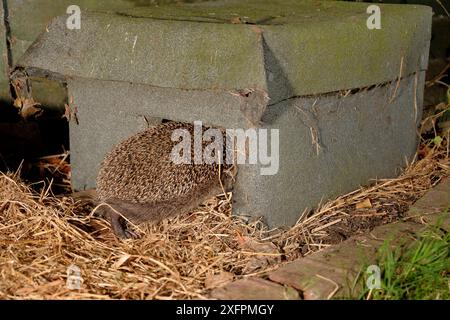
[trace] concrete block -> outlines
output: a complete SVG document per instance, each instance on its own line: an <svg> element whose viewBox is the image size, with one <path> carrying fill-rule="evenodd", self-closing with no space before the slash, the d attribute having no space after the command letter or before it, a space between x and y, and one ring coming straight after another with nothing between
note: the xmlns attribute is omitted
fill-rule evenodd
<svg viewBox="0 0 450 320"><path fill-rule="evenodd" d="M124 10L117 14L83 13L83 27L79 30L67 30L64 16L54 20L18 63L18 70L24 70L30 78L44 78L67 86L71 109L77 111L77 121L70 124L73 187L79 189L93 187L98 167L104 155L114 144L145 127L148 119L166 119L189 122L200 120L206 124L230 128L277 129L279 133L279 171L274 175L261 175L262 165L239 165L235 188L233 209L236 214L263 217L270 226L293 225L305 208L311 208L320 201L349 191L376 178L393 177L414 153L417 144L416 129L422 110L422 96L430 36L431 8L417 6L381 5L383 13L383 29L370 31L366 26L367 4L311 1L265 2L251 0L242 4L236 1L216 2Z"/></svg>
<svg viewBox="0 0 450 320"><path fill-rule="evenodd" d="M344 97L339 94L310 97L295 98L269 107L263 118L264 127L271 129L279 128L280 142L279 146L280 160L278 173L273 176L264 176L259 174L259 168L250 165L241 167L239 173L240 179L236 186L234 198L240 205L235 208L237 214L251 213L264 216L269 225L289 225L294 223L306 207L311 209L322 200L334 197L349 192L358 186L367 184L371 179L396 176L405 164L415 153L417 141L416 134L416 126L421 117L421 108L422 90L415 90L415 83L423 88L423 72L400 81L395 99L390 101L397 84L393 83L367 91L361 91Z"/></svg>
<svg viewBox="0 0 450 320"><path fill-rule="evenodd" d="M12 40L13 60L14 65L20 59L22 55L28 48L46 28L53 18L64 15L68 17L66 13L67 8L71 5L77 5L83 10L87 10L107 12L113 12L117 10L135 7L137 3L132 1L122 0L108 1L110 0L60 0L56 1L52 0L6 0L8 4Z"/></svg>
<svg viewBox="0 0 450 320"><path fill-rule="evenodd" d="M60 16L68 17L66 10L71 5L78 5L81 10L89 11L114 12L135 7L152 6L167 3L174 2L174 0L139 0L135 1L129 0L60 0L56 1L52 0L5 0L8 9L11 43L11 64L15 65L30 46L47 27L53 18ZM34 99L41 102L44 107L52 111L64 112L64 105L66 102L67 93L65 89L41 79L35 79L36 83L34 87L33 94ZM8 77L4 77L3 72L0 76L0 99L10 101ZM2 17L0 28L0 35L2 40L0 44L0 49L4 58L0 62L0 67L4 70L8 65L5 58L6 52L6 47L3 21ZM3 8L2 6L0 9L3 16Z"/></svg>
<svg viewBox="0 0 450 320"><path fill-rule="evenodd" d="M272 2L249 1L244 4L237 1L185 4L181 6L146 7L117 11L119 15L87 13L83 15L83 29L73 32L65 28L65 16L52 23L47 32L35 44L35 48L22 58L20 63L70 76L148 84L153 86L200 90L253 88L268 91L272 104L289 97L324 93L340 90L359 88L394 80L400 73L404 76L426 68L430 35L431 9L419 6L383 6L383 28L379 30L369 30L366 25L366 4L326 1L318 3L306 1ZM233 17L248 17L246 23L233 24ZM293 9L299 13L292 14Z"/></svg>

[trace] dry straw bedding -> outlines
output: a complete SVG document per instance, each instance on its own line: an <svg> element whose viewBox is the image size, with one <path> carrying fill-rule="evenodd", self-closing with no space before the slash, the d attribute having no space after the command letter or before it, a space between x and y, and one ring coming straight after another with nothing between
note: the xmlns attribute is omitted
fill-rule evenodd
<svg viewBox="0 0 450 320"><path fill-rule="evenodd" d="M34 299L83 298L166 299L207 298L209 289L236 278L259 274L272 270L284 262L316 251L341 239L332 236L340 229L353 233L362 232L377 224L388 222L399 218L409 205L450 172L450 160L444 151L429 150L426 157L414 163L398 178L378 181L373 186L362 188L324 204L313 212L304 215L297 224L288 230L267 230L261 222L232 217L230 204L224 195L209 200L195 212L153 225L142 226L145 232L141 239L121 241L116 239L110 231L106 221L90 213L93 209L70 197L53 197L48 187L41 187L41 194L12 174L0 175L0 298L13 299L19 298ZM80 290L69 290L66 285L67 269L72 264L80 268L83 281Z"/></svg>
<svg viewBox="0 0 450 320"><path fill-rule="evenodd" d="M276 268L283 263L314 252L340 241L356 233L365 232L375 226L401 218L411 204L450 172L448 133L437 147L431 142L422 141L415 160L398 178L375 181L371 186L360 188L348 194L318 206L313 212L304 212L296 225L286 230L269 230L260 222L231 216L230 194L212 198L194 212L152 225L139 226L143 232L139 239L125 241L116 239L105 220L93 214L92 207L69 196L54 196L49 185L26 185L16 174L0 174L0 299L65 299L69 298L96 299L207 299L209 290L233 279L263 274ZM80 289L72 290L66 285L68 268L73 264L79 268L83 281Z"/></svg>
<svg viewBox="0 0 450 320"><path fill-rule="evenodd" d="M48 171L63 184L26 184L15 174L0 174L0 299L197 299L208 298L209 290L234 279L256 275L261 275L278 267L283 263L315 252L357 233L366 232L377 225L401 219L410 205L444 177L450 175L450 120L440 121L449 106L446 102L433 107L432 115L423 121L421 131L427 137L443 136L442 141L422 140L414 162L397 178L376 181L370 186L360 188L348 194L320 205L313 212L304 212L295 226L286 230L269 230L260 222L231 216L230 194L212 198L194 212L152 225L139 226L142 231L140 239L123 241L115 238L105 220L93 214L93 208L69 196L53 196L51 189L66 189L70 180L70 168L66 161L67 153L58 158L44 159L39 166L40 171ZM74 265L79 268L83 281L80 289L72 290L67 287L68 268ZM434 85L433 80L426 85Z"/></svg>

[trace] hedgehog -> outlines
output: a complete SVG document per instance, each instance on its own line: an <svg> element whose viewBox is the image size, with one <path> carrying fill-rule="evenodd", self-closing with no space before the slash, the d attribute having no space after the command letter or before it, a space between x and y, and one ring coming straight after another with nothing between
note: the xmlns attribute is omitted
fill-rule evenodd
<svg viewBox="0 0 450 320"><path fill-rule="evenodd" d="M179 142L173 141L171 137L174 129L186 129L193 137L194 125L186 123L174 122L165 122L138 133L119 143L106 155L100 167L96 181L98 201L102 203L101 210L109 220L113 231L120 239L133 238L137 236L127 227L126 219L135 224L147 222L157 222L163 219L192 211L208 198L232 190L232 176L230 172L230 165L224 164L220 160L212 164L176 163L172 161L171 154L173 147ZM194 143L191 143L192 156ZM202 125L202 131L208 128ZM203 142L203 149L207 143Z"/></svg>

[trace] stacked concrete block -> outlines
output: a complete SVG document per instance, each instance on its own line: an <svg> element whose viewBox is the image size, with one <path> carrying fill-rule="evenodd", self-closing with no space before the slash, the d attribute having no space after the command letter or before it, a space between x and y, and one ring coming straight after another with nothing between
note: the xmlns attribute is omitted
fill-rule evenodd
<svg viewBox="0 0 450 320"><path fill-rule="evenodd" d="M66 26L66 15L54 20L18 63L18 70L25 77L44 78L67 87L71 110L76 111L76 120L70 124L72 175L74 189L94 188L98 167L105 153L119 141L146 127L148 123L164 119L188 122L199 120L206 124L228 128L276 129L279 136L279 163L275 174L261 175L264 164L239 164L233 199L233 210L237 214L261 217L271 226L293 224L305 209L310 208L320 201L346 192L373 179L394 176L414 153L417 141L416 128L421 116L424 75L427 65L431 23L431 8L421 6L381 5L381 29L367 28L367 4L329 1L262 1L250 0L201 3L117 10L115 14L83 12L81 30L69 30ZM277 151L269 146L269 153Z"/></svg>
<svg viewBox="0 0 450 320"><path fill-rule="evenodd" d="M8 20L10 31L10 64L14 65L41 33L45 31L51 20L57 16L64 15L68 16L67 11L68 7L72 5L78 5L81 10L85 10L107 12L113 12L129 8L155 5L173 2L169 0L84 0L4 0L3 4L7 10ZM52 83L42 78L34 78L34 90L33 94L35 99L40 101L48 109L55 111L63 112L66 95L66 91L57 84ZM6 101L10 101L8 77L8 66L5 27L3 15L3 6L1 6L0 11L2 15L0 30L1 41L0 48L2 55L0 66L4 72L0 76L0 99Z"/></svg>

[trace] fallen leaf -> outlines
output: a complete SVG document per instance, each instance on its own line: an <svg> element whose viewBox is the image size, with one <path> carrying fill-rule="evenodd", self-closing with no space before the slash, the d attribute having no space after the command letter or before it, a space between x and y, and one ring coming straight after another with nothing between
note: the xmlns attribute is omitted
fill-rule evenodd
<svg viewBox="0 0 450 320"><path fill-rule="evenodd" d="M123 255L114 263L112 267L115 269L117 269L121 267L131 256L129 254L125 254Z"/></svg>
<svg viewBox="0 0 450 320"><path fill-rule="evenodd" d="M237 240L239 247L241 247L245 244L246 240L245 237L243 237L239 232L235 232L237 233L236 237L237 235Z"/></svg>
<svg viewBox="0 0 450 320"><path fill-rule="evenodd" d="M243 23L242 19L239 17L235 17L233 18L229 21L233 24L239 24Z"/></svg>
<svg viewBox="0 0 450 320"><path fill-rule="evenodd" d="M65 109L64 113L62 117L62 118L66 118L66 119L69 123L71 119L71 112L70 107L66 104L64 105Z"/></svg>
<svg viewBox="0 0 450 320"><path fill-rule="evenodd" d="M22 109L23 102L23 98L18 97L18 98L15 99L13 103L13 104L15 107L20 109L21 107ZM21 288L24 289L26 288Z"/></svg>
<svg viewBox="0 0 450 320"><path fill-rule="evenodd" d="M447 103L443 102L442 102L438 104L433 108L437 111L442 111L447 109Z"/></svg>
<svg viewBox="0 0 450 320"><path fill-rule="evenodd" d="M65 119L69 122L73 120L74 120L77 125L79 124L79 123L77 115L77 107L71 107L70 105L66 104L64 105L65 109L64 114L63 113L62 118L67 118Z"/></svg>
<svg viewBox="0 0 450 320"><path fill-rule="evenodd" d="M258 270L273 264L278 263L281 259L279 251L276 245L270 242L259 242L250 237L246 237L242 237L243 242L239 244L240 248L247 251L246 254L252 254L254 255L246 264L243 269L243 272L247 274Z"/></svg>
<svg viewBox="0 0 450 320"><path fill-rule="evenodd" d="M246 249L254 252L267 253L278 253L278 249L277 248L273 243L269 242L259 242L252 238L253 237L242 236L239 242L239 245L241 249Z"/></svg>
<svg viewBox="0 0 450 320"><path fill-rule="evenodd" d="M362 201L356 204L356 209L361 209L372 208L372 206L371 202L369 198L367 198Z"/></svg>
<svg viewBox="0 0 450 320"><path fill-rule="evenodd" d="M13 103L15 107L19 109L19 113L22 118L26 120L32 117L37 117L41 115L43 111L40 107L39 108L40 104L36 102L31 98L27 98L19 97L15 99L14 103Z"/></svg>
<svg viewBox="0 0 450 320"><path fill-rule="evenodd" d="M211 289L223 286L224 285L231 282L234 278L234 275L230 272L220 271L220 273L218 274L211 274L206 277L205 282L205 288L207 289Z"/></svg>

